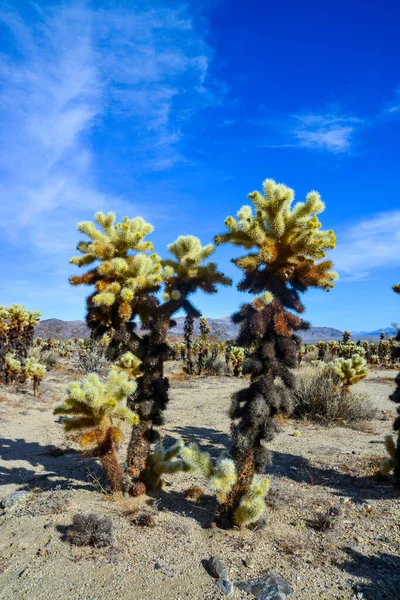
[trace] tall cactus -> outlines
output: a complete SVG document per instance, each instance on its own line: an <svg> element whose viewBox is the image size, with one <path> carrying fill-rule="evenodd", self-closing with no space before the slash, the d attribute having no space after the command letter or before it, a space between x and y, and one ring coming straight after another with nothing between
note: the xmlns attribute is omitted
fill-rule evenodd
<svg viewBox="0 0 400 600"><path fill-rule="evenodd" d="M153 252L153 244L145 239L154 228L140 217L132 218L124 217L122 222L115 224L116 216L112 213L105 214L100 212L95 214L95 223L89 221L78 223L78 230L89 237L89 241L80 241L77 247L82 256L72 258L70 262L80 267L91 265L97 260L97 265L81 276L72 276L69 281L74 285L94 285L95 289L87 299L87 323L96 338L100 338L105 333L111 333L111 339L107 350L108 358L115 360L127 352L133 353L141 362L142 375L137 378L137 389L128 402L130 408L140 415L140 423L133 427L127 456L128 469L135 480L139 480L145 471L151 443L157 435L153 428L162 423L162 416L168 401L168 379L164 377L163 366L169 354L167 335L169 327L173 325L172 315L181 309L193 318L201 315L188 298L198 290L211 294L217 292L217 284L230 285L231 281L218 271L216 263L206 261L214 251L214 245L202 246L199 239L193 236L181 236L167 247L172 257L164 260ZM146 332L141 335L137 330L137 316Z"/></svg>
<svg viewBox="0 0 400 600"><path fill-rule="evenodd" d="M242 347L256 347L244 362L243 373L251 373L251 385L233 396L231 410L233 446L232 454L236 465L238 478L220 514L220 524L231 526L235 521L234 516L241 502L250 492L255 471L263 473L268 453L264 444L273 437L277 429L274 417L281 413L290 413L292 409L290 392L294 385L294 376L291 370L296 364L296 355L301 339L294 333L309 326L297 315L305 312L299 294L312 287L330 290L337 275L332 270L332 261L324 259L327 250L335 247L336 240L333 231L320 231L321 224L316 215L325 209L318 192L310 192L304 201L292 206L294 191L283 185L267 179L263 184L263 193L255 192L249 195L253 206L243 206L239 211L236 219L230 215L225 222L228 232L215 237L216 244L231 243L248 251L246 255L232 261L245 274L237 289L256 295L252 302L244 304L232 319L241 326L237 342Z"/></svg>
<svg viewBox="0 0 400 600"><path fill-rule="evenodd" d="M400 482L400 371L395 379L396 387L394 391L390 396L390 399L397 404L397 416L393 424L393 429L397 434L397 439L394 443L393 456L391 457L393 460L393 467L395 478ZM393 359L400 359L400 345L398 345L393 348L392 353ZM395 284L392 289L397 293L400 294L400 284ZM396 339L400 343L400 328L398 328Z"/></svg>

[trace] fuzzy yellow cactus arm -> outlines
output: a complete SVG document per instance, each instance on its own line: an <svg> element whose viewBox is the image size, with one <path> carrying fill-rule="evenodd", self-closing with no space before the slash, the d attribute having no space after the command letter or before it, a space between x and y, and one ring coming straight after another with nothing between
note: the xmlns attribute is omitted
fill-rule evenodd
<svg viewBox="0 0 400 600"><path fill-rule="evenodd" d="M201 452L199 446L195 443L191 443L183 448L182 447L181 453L182 459L192 466L193 470L200 470L207 479L211 478L213 474L213 469L211 457L207 452Z"/></svg>
<svg viewBox="0 0 400 600"><path fill-rule="evenodd" d="M157 445L153 452L148 456L145 478L147 489L154 490L161 488L163 484L162 477L163 474L171 474L183 471L188 471L193 470L194 466L182 458L181 451L184 446L184 442L180 440L170 446L165 447L161 444Z"/></svg>
<svg viewBox="0 0 400 600"><path fill-rule="evenodd" d="M234 519L237 526L243 527L259 520L265 511L265 498L269 490L270 482L268 478L261 479L256 477L254 477L248 493L243 497L236 511L235 512Z"/></svg>
<svg viewBox="0 0 400 600"><path fill-rule="evenodd" d="M96 374L89 374L83 382L73 382L68 386L67 397L61 405L55 408L54 415L64 415L68 418L64 420L64 427L66 431L73 430L83 430L85 435L88 428L93 428L99 433L95 442L99 442L104 434L114 421L125 421L133 425L138 423L138 417L134 412L120 404L131 393L135 390L136 384L128 379L127 373L111 371L106 382L102 382Z"/></svg>
<svg viewBox="0 0 400 600"><path fill-rule="evenodd" d="M194 236L188 235L178 237L175 241L168 246L168 250L175 258L163 260L166 290L165 291L165 300L174 299L178 300L182 292L185 288L185 284L191 286L190 291L194 291L198 288L207 293L216 293L218 284L226 286L231 285L232 281L222 273L218 271L216 263L212 262L204 263L216 249L212 243L202 247L200 240Z"/></svg>
<svg viewBox="0 0 400 600"><path fill-rule="evenodd" d="M111 370L121 371L125 372L130 380L135 380L143 374L141 369L142 365L142 361L131 352L126 352L120 357L114 365L112 365Z"/></svg>
<svg viewBox="0 0 400 600"><path fill-rule="evenodd" d="M161 260L157 254L146 254L153 249L153 244L144 239L154 228L140 217L130 219L126 217L119 223L115 224L115 214L95 213L95 223L88 221L78 223L78 230L90 238L90 242L80 241L77 248L81 255L72 258L70 262L81 267L100 261L99 265L80 276L70 277L71 285L95 285L95 290L90 299L88 315L110 327L112 310L117 307L120 320L126 323L132 316L134 306L139 302L142 295L158 291L163 280ZM102 231L97 228L96 224L100 226Z"/></svg>
<svg viewBox="0 0 400 600"><path fill-rule="evenodd" d="M380 467L380 473L385 476L389 475L393 471L397 465L396 446L395 442L392 435L386 435L385 438L385 447L389 457L384 458L381 462Z"/></svg>
<svg viewBox="0 0 400 600"><path fill-rule="evenodd" d="M236 219L230 215L225 222L228 232L215 237L216 244L230 243L249 249L254 248L258 251L232 261L240 268L246 271L255 271L267 264L271 270L278 272L288 282L294 282L307 287L312 286L328 289L332 288L337 275L332 269L332 261L324 260L326 251L335 247L336 239L333 231L320 231L321 224L316 215L324 210L324 205L318 193L314 191L308 194L304 203L298 203L291 209L294 196L294 191L282 184L277 184L272 180L268 179L263 182L263 194L256 192L248 195L254 206L243 206L239 211Z"/></svg>
<svg viewBox="0 0 400 600"><path fill-rule="evenodd" d="M366 377L369 372L367 367L367 363L365 358L359 354L353 354L350 359L340 358L336 359L332 364L335 371L339 376L344 387L348 387L357 383Z"/></svg>
<svg viewBox="0 0 400 600"><path fill-rule="evenodd" d="M11 353L12 352L8 352L5 356L5 365L6 369L9 373L10 374L14 376L22 372L22 369L21 362L15 358L15 352Z"/></svg>

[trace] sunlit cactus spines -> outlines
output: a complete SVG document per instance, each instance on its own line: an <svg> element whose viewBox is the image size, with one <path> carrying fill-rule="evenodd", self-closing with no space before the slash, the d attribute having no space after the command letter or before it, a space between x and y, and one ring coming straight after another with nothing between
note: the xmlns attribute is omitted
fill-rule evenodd
<svg viewBox="0 0 400 600"><path fill-rule="evenodd" d="M299 330L309 328L299 315L305 311L298 295L312 286L329 291L338 275L333 270L333 263L326 258L326 251L335 248L336 240L333 231L323 231L316 215L324 211L324 205L318 193L314 191L308 194L305 201L293 205L294 191L269 179L263 183L263 193L255 192L249 195L253 206L242 206L236 218L229 216L225 222L228 231L214 238L217 244L231 243L248 251L245 255L232 261L245 274L237 289L254 294L255 299L243 305L233 317L234 322L241 325L237 343L241 347L254 348L243 363L243 374L251 373L251 385L233 396L231 411L233 446L232 450L238 476L219 521L225 525L235 525L234 515L242 500L250 491L255 471L263 473L268 456L265 442L272 439L277 429L275 417L281 413L290 414L292 407L290 390L294 388L294 376L291 370L297 363L297 351L300 346L300 338L294 334ZM275 385L278 377L284 385Z"/></svg>
<svg viewBox="0 0 400 600"><path fill-rule="evenodd" d="M366 359L359 354L353 354L350 359L338 358L332 363L330 363L340 378L343 386L346 389L362 380L368 375L368 371Z"/></svg>
<svg viewBox="0 0 400 600"><path fill-rule="evenodd" d="M7 383L9 376L6 369L6 355L11 354L15 360L22 362L26 359L29 350L33 345L34 328L40 322L40 312L26 310L24 306L18 304L14 304L8 307L0 306L0 381ZM24 372L22 368L18 378L23 380Z"/></svg>
<svg viewBox="0 0 400 600"><path fill-rule="evenodd" d="M111 367L111 370L120 371L125 372L130 380L135 380L142 375L142 361L136 356L131 352L127 352L122 355L119 358Z"/></svg>
<svg viewBox="0 0 400 600"><path fill-rule="evenodd" d="M230 350L230 363L232 366L234 376L238 376L241 374L243 362L246 356L245 350L242 348L237 346L233 346Z"/></svg>
<svg viewBox="0 0 400 600"><path fill-rule="evenodd" d="M237 509L234 515L235 524L240 527L243 527L260 520L264 513L266 508L265 499L270 487L270 481L268 478L258 477L254 477L248 492L243 496Z"/></svg>
<svg viewBox="0 0 400 600"><path fill-rule="evenodd" d="M24 374L26 379L32 379L34 395L36 398L39 394L39 389L41 382L45 375L46 371L46 366L38 361L39 360L33 357L31 358L27 357L25 360L23 368Z"/></svg>
<svg viewBox="0 0 400 600"><path fill-rule="evenodd" d="M8 352L4 358L4 363L7 382L11 382L15 380L22 371L22 367L21 362L15 358L15 352Z"/></svg>
<svg viewBox="0 0 400 600"><path fill-rule="evenodd" d="M119 422L124 421L132 425L138 424L138 416L128 408L122 404L136 388L136 383L129 380L127 374L123 372L110 371L107 381L102 382L97 374L90 374L84 381L71 383L68 388L66 400L54 410L54 414L64 416L63 424L66 432L77 432L76 438L81 447L89 454L99 458L109 482L114 490L122 490L123 474L117 454L117 449L123 438L122 432L119 426Z"/></svg>
<svg viewBox="0 0 400 600"><path fill-rule="evenodd" d="M170 446L166 447L161 444L157 445L153 451L148 455L146 472L144 478L147 491L154 491L161 488L163 484L162 476L166 474L171 474L183 471L188 471L193 470L193 466L180 456L182 448L184 447L184 442L180 440Z"/></svg>
<svg viewBox="0 0 400 600"><path fill-rule="evenodd" d="M382 460L380 466L380 470L381 474L385 476L389 475L392 471L396 471L398 464L398 458L396 446L395 442L392 435L386 435L385 438L385 448L387 452L388 456Z"/></svg>
<svg viewBox="0 0 400 600"><path fill-rule="evenodd" d="M183 459L190 467L193 471L197 470L201 472L208 482L212 489L216 491L218 500L221 503L226 502L229 493L237 479L236 469L234 461L223 452L216 462L214 463L209 453L200 450L199 446L196 443L192 443L187 446L184 446L181 451L181 455Z"/></svg>

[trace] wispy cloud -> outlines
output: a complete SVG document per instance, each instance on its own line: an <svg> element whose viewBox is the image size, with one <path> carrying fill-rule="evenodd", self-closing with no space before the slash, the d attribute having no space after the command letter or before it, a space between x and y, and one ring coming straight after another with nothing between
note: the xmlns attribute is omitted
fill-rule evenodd
<svg viewBox="0 0 400 600"><path fill-rule="evenodd" d="M393 116L400 116L400 84L395 90L395 97L392 101L385 109L385 113L388 115Z"/></svg>
<svg viewBox="0 0 400 600"><path fill-rule="evenodd" d="M196 30L185 7L145 9L142 2L132 2L129 9L88 9L82 3L62 4L46 12L38 8L28 24L18 12L0 11L0 19L12 37L12 46L0 55L0 137L2 148L0 193L4 203L0 225L15 243L26 243L27 239L43 254L53 255L71 248L70 229L79 218L90 216L94 211L111 207L119 213L127 207L127 200L103 190L96 179L96 154L93 148L92 134L118 128L111 153L122 146L127 168L133 163L137 169L161 170L185 160L180 144L184 123L201 107L213 100L205 86L210 50Z"/></svg>
<svg viewBox="0 0 400 600"><path fill-rule="evenodd" d="M353 225L341 233L337 234L338 239L337 248L332 253L332 258L339 273L351 276L352 279L364 279L378 268L388 269L394 267L400 267L400 211L393 211L374 215Z"/></svg>
<svg viewBox="0 0 400 600"><path fill-rule="evenodd" d="M312 149L325 150L335 153L347 153L351 151L356 131L363 122L360 118L341 116L330 114L309 114L307 115L294 115L293 119L298 125L295 124L292 130L292 134L297 141L298 146Z"/></svg>
<svg viewBox="0 0 400 600"><path fill-rule="evenodd" d="M251 121L254 124L263 126L266 132L263 137L262 146L277 148L305 148L317 151L324 151L337 154L351 153L354 148L357 134L365 122L357 117L336 113L300 113L288 115L276 115Z"/></svg>

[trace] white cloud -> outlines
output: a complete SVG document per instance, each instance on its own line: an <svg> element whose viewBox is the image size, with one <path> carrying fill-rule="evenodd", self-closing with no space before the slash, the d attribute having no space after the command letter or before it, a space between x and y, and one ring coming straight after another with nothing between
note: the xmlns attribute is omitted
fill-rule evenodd
<svg viewBox="0 0 400 600"><path fill-rule="evenodd" d="M337 232L337 248L332 252L331 256L339 273L349 275L354 279L363 279L376 269L385 268L400 267L400 211L394 211L377 214L350 227L341 233Z"/></svg>
<svg viewBox="0 0 400 600"><path fill-rule="evenodd" d="M352 152L355 142L356 135L364 123L361 118L334 113L301 113L289 115L276 115L251 121L252 123L265 128L266 132L262 146L276 148L307 148L312 150L323 151L338 154ZM264 110L265 106L259 109Z"/></svg>
<svg viewBox="0 0 400 600"><path fill-rule="evenodd" d="M96 180L96 156L90 136L95 132L107 131L106 122L113 118L121 129L118 140L122 140L127 167L133 163L137 168L155 170L166 169L184 159L179 145L185 121L201 106L213 100L205 88L209 50L195 30L186 9L144 9L142 3L136 2L127 9L89 9L78 3L60 5L50 11L36 9L35 20L29 26L17 12L0 11L0 18L12 35L13 47L8 54L0 54L0 139L3 150L0 165L0 192L3 204L0 225L15 244L25 245L28 240L38 252L55 261L54 255L71 250L71 233L77 220L90 217L97 210L113 208L120 215L130 206L129 215L138 209L119 196L103 191Z"/></svg>
<svg viewBox="0 0 400 600"><path fill-rule="evenodd" d="M314 149L326 150L335 153L345 153L351 150L353 141L353 137L357 127L363 122L359 118L347 117L328 114L323 115L311 114L306 115L295 115L294 119L297 124L293 129L292 133L299 146Z"/></svg>
<svg viewBox="0 0 400 600"><path fill-rule="evenodd" d="M400 115L400 85L398 86L397 86L394 93L395 97L393 101L384 109L384 112L389 116L396 116Z"/></svg>

